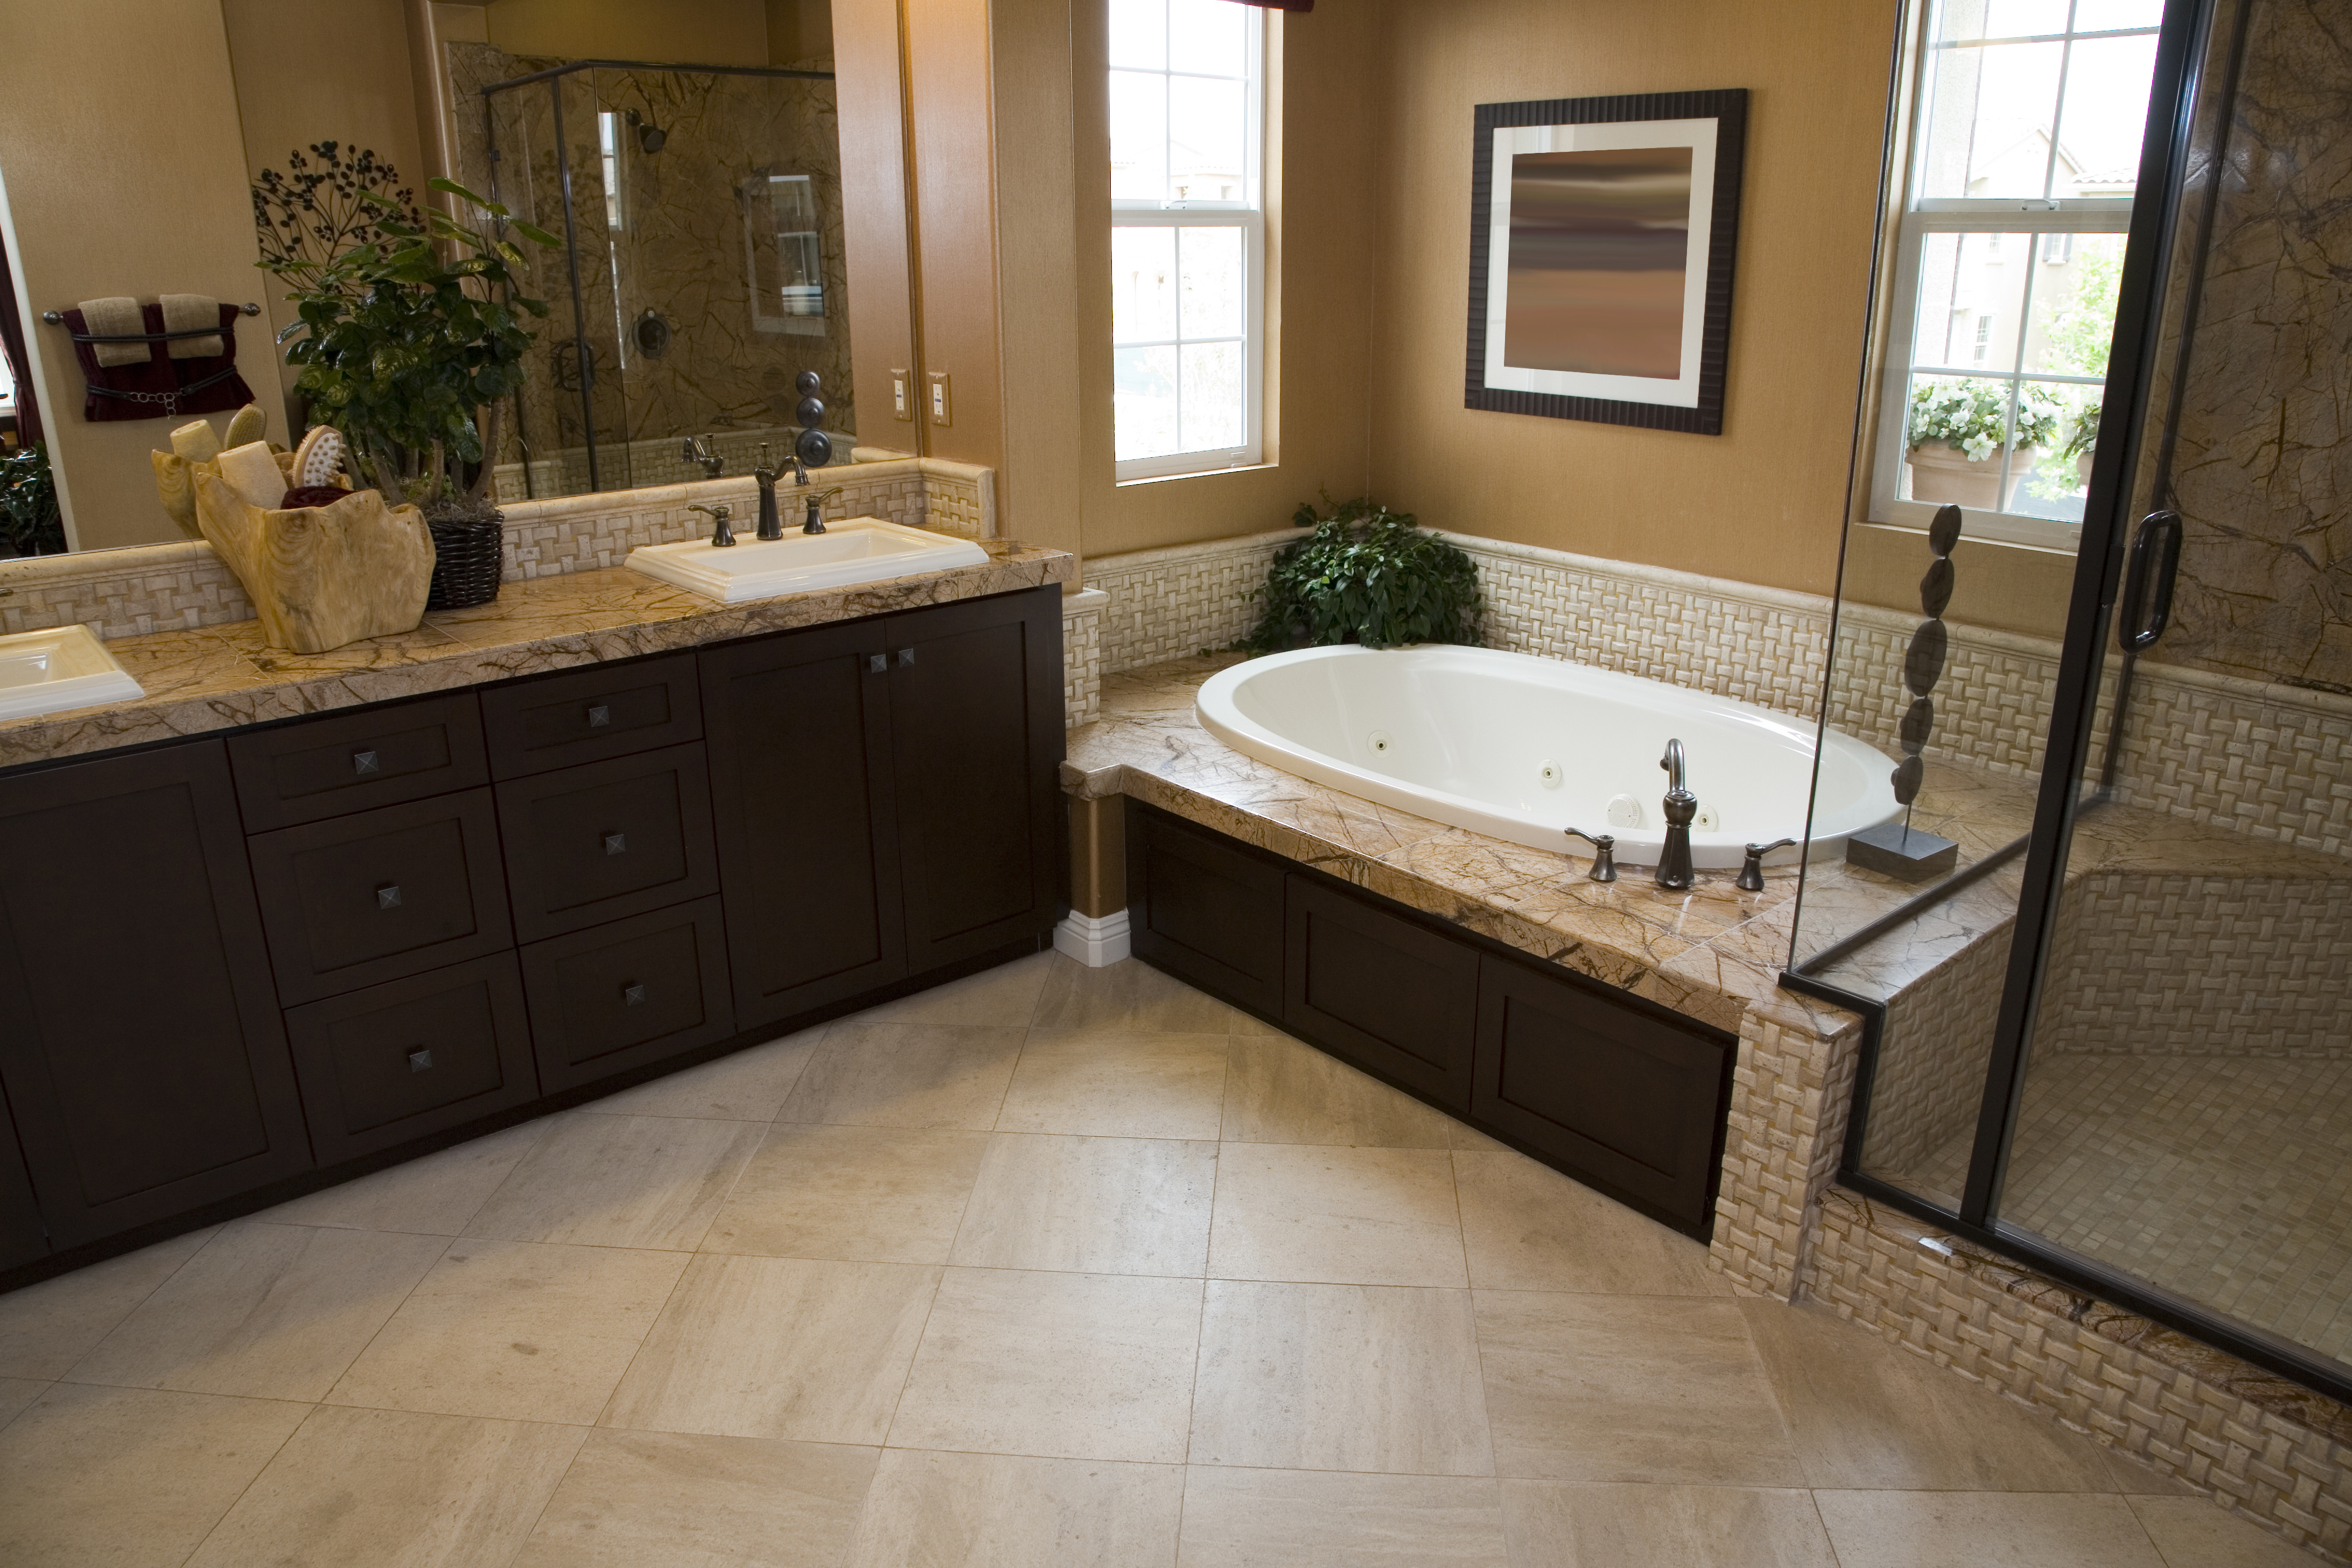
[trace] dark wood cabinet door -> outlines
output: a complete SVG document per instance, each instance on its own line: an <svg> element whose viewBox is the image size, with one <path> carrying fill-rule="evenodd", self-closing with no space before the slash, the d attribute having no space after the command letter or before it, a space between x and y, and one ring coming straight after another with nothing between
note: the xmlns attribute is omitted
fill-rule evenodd
<svg viewBox="0 0 2352 1568"><path fill-rule="evenodd" d="M256 833L478 786L488 778L479 713L473 692L460 693L351 713L314 718L231 738L226 742L247 832Z"/></svg>
<svg viewBox="0 0 2352 1568"><path fill-rule="evenodd" d="M1128 807L1127 865L1131 950L1137 957L1227 1000L1271 1018L1282 1016L1285 875L1281 868L1216 835L1155 808L1130 801Z"/></svg>
<svg viewBox="0 0 2352 1568"><path fill-rule="evenodd" d="M709 895L719 889L704 747L697 742L503 782L496 789L516 939L527 942Z"/></svg>
<svg viewBox="0 0 2352 1568"><path fill-rule="evenodd" d="M310 1167L312 1163L248 874L230 770L222 742L214 740L3 779L0 785L0 1071L52 1244L60 1249L175 1214Z"/></svg>
<svg viewBox="0 0 2352 1568"><path fill-rule="evenodd" d="M313 1143L322 1163L352 1158L530 1100L539 1094L516 958L501 953L375 986L289 1011L288 1026Z"/></svg>
<svg viewBox="0 0 2352 1568"><path fill-rule="evenodd" d="M506 949L512 943L491 791L478 789L257 836L248 842L279 994L288 1005L300 1004Z"/></svg>
<svg viewBox="0 0 2352 1568"><path fill-rule="evenodd" d="M575 932L521 950L541 1081L550 1093L670 1058L735 1033L730 1002L724 927L718 899L707 900Z"/></svg>
<svg viewBox="0 0 2352 1568"><path fill-rule="evenodd" d="M0 1270L33 1261L46 1256L50 1249L12 1122L8 1117L4 1097L0 1097Z"/></svg>
<svg viewBox="0 0 2352 1568"><path fill-rule="evenodd" d="M1047 931L1059 913L1060 815L1056 774L1065 736L1058 586L926 609L888 619L891 737L908 971L917 973Z"/></svg>
<svg viewBox="0 0 2352 1568"><path fill-rule="evenodd" d="M1478 1003L1479 955L1460 943L1332 888L1293 874L1287 880L1284 1022L1296 1033L1339 1057L1416 1091L1457 1114L1470 1110L1475 1017Z"/></svg>
<svg viewBox="0 0 2352 1568"><path fill-rule="evenodd" d="M693 741L702 733L695 655L685 652L624 664L603 665L492 688L480 694L491 769L497 778L509 779Z"/></svg>
<svg viewBox="0 0 2352 1568"><path fill-rule="evenodd" d="M890 685L883 623L876 619L706 649L700 655L704 718L737 1025L747 1029L891 983L907 973L889 752Z"/></svg>
<svg viewBox="0 0 2352 1568"><path fill-rule="evenodd" d="M1675 1227L1703 1237L1710 1227L1735 1042L1729 1036L1645 1014L1628 999L1603 998L1573 980L1485 954L1481 965L1473 1114L1605 1191Z"/></svg>

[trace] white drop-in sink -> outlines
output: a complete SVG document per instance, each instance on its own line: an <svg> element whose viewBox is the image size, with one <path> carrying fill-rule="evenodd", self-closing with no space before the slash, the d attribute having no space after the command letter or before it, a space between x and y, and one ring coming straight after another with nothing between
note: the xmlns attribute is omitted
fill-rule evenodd
<svg viewBox="0 0 2352 1568"><path fill-rule="evenodd" d="M988 555L977 543L867 517L830 524L826 532L814 535L791 531L781 540L762 542L752 536L748 519L731 548L714 548L707 539L636 548L625 558L627 566L674 584L730 604L788 594L856 585L985 563Z"/></svg>
<svg viewBox="0 0 2352 1568"><path fill-rule="evenodd" d="M139 699L146 694L87 626L75 626L0 636L0 721Z"/></svg>

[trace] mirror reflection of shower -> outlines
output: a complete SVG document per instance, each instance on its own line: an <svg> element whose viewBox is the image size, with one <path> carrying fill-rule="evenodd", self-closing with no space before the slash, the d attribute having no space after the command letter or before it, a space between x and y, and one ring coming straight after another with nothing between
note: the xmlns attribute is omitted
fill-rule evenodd
<svg viewBox="0 0 2352 1568"><path fill-rule="evenodd" d="M851 383L834 79L827 73L769 68L620 65L532 58L478 44L449 46L454 82L483 110L460 129L461 178L564 240L562 249L531 258L530 289L553 308L527 368L497 481L502 501L680 482L702 477L678 456L684 437L705 435L733 473L749 472L760 443L782 444L796 433L794 380L804 370L823 377L836 463L848 461L856 441L856 389Z"/></svg>

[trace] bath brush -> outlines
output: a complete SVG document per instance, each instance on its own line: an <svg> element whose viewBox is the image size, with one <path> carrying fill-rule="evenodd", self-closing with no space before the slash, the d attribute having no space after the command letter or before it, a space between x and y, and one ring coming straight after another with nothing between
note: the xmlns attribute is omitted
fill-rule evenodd
<svg viewBox="0 0 2352 1568"><path fill-rule="evenodd" d="M338 430L330 426L320 426L307 433L295 451L289 488L299 489L333 486L341 471L344 458L344 443Z"/></svg>

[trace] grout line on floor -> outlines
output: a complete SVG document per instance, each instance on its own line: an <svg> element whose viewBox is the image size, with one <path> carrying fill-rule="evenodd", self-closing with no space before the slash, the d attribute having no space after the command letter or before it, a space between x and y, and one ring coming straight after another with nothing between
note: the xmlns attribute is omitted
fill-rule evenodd
<svg viewBox="0 0 2352 1568"><path fill-rule="evenodd" d="M243 1499L277 1461L323 1405L323 1402L311 1402L307 1413L272 1450L209 1525L180 1562L183 1565L194 1559Z"/></svg>

